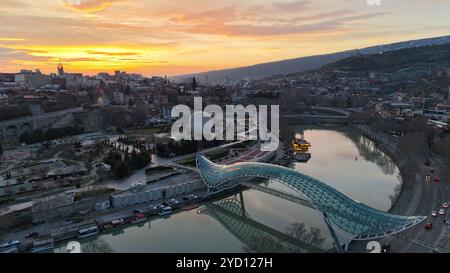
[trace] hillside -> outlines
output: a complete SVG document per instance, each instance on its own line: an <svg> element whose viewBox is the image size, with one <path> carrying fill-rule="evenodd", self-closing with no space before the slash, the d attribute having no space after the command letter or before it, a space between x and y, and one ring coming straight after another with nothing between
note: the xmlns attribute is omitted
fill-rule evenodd
<svg viewBox="0 0 450 273"><path fill-rule="evenodd" d="M380 52L385 52L399 50L407 48L414 48L435 45L450 44L450 36L432 38L407 41L384 45L368 47L368 48L352 50L323 55L305 57L274 62L259 64L251 66L237 68L185 75L176 76L170 79L178 81L188 78L196 77L199 82L213 84L220 83L225 84L230 81L241 80L250 77L254 79L258 79L268 77L279 74L287 74L316 69L328 64L335 62L354 56L376 54Z"/></svg>
<svg viewBox="0 0 450 273"><path fill-rule="evenodd" d="M439 66L450 67L450 44L443 44L445 45L409 48L375 54L354 56L341 60L323 67L323 69L333 69L357 72L364 71L394 72L406 69L416 70L419 69L434 69Z"/></svg>

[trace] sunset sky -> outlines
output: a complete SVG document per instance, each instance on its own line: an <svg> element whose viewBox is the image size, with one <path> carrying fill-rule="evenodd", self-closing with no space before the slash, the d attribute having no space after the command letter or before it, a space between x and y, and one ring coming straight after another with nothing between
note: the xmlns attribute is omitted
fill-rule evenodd
<svg viewBox="0 0 450 273"><path fill-rule="evenodd" d="M450 0L382 0L382 6L369 6L365 0L197 0L0 0L0 72L16 72L21 69L39 69L46 73L55 72L60 57L67 72L82 72L86 74L94 74L100 71L124 70L149 75L174 75L255 64L271 61L339 51L405 40L450 35Z"/></svg>

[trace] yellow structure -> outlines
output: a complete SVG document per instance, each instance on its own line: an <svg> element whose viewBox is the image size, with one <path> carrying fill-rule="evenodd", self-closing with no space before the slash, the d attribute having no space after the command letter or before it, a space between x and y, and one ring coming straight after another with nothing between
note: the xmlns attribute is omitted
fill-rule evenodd
<svg viewBox="0 0 450 273"><path fill-rule="evenodd" d="M297 138L292 141L294 151L307 152L311 146L311 144L304 139L302 138Z"/></svg>

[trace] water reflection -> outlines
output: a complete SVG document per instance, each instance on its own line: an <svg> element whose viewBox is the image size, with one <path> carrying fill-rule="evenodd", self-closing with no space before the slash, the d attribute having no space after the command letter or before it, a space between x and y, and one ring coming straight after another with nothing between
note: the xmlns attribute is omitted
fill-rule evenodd
<svg viewBox="0 0 450 273"><path fill-rule="evenodd" d="M97 238L99 239L89 241L82 245L82 252L85 253L111 253L115 252L113 248L103 239L101 238Z"/></svg>
<svg viewBox="0 0 450 273"><path fill-rule="evenodd" d="M299 126L294 128L299 134L303 134L307 141L311 142L312 146L309 151L312 153L312 158L307 164L293 163L291 167L301 172L316 178L327 183L333 187L355 199L375 208L386 211L388 211L397 197L400 190L401 180L398 169L394 161L386 154L376 147L375 143L362 135L355 129L350 127L336 126L325 127L311 126Z"/></svg>
<svg viewBox="0 0 450 273"><path fill-rule="evenodd" d="M343 132L354 142L360 154L364 159L368 161L373 162L381 169L384 174L389 175L394 175L397 167L391 158L376 147L375 143L369 139L359 134L348 130Z"/></svg>
<svg viewBox="0 0 450 273"><path fill-rule="evenodd" d="M245 252L270 253L276 253L281 252L286 253L323 252L321 247L325 240L322 236L320 228L310 228L308 231L303 223L295 223L286 228L285 233L279 231L260 222L253 220L245 208L243 195L242 192L233 197L207 204L198 211L201 213L213 217L223 225L246 246L242 247Z"/></svg>

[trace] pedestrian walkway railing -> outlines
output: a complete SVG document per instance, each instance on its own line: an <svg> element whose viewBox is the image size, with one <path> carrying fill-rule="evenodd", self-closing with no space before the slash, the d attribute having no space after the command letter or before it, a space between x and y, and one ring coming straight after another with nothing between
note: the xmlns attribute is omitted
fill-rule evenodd
<svg viewBox="0 0 450 273"><path fill-rule="evenodd" d="M450 249L440 246L438 246L429 242L420 240L408 234L404 233L400 233L395 235L394 236L398 238L409 242L414 244L425 248L434 251L432 252L445 253L450 253Z"/></svg>

